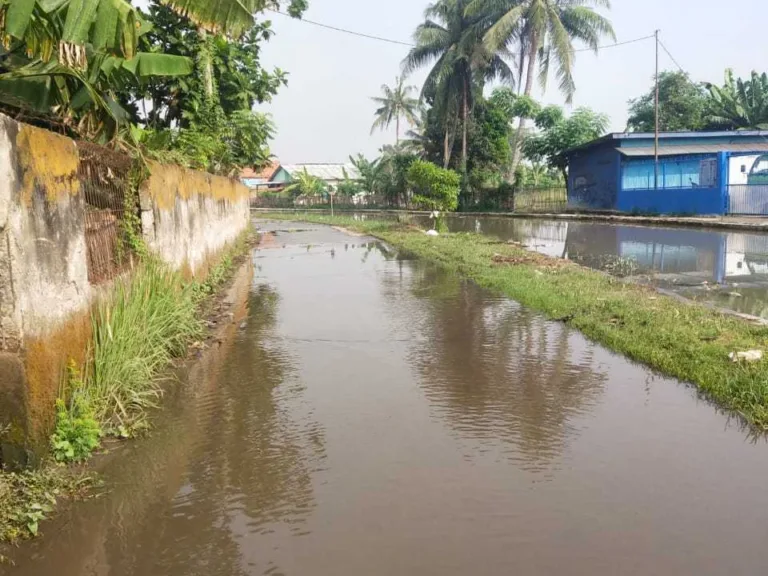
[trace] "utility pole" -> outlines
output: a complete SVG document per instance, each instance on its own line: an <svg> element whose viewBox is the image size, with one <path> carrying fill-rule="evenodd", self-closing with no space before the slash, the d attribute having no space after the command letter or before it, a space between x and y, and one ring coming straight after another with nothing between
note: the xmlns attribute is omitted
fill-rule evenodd
<svg viewBox="0 0 768 576"><path fill-rule="evenodd" d="M654 189L658 191L659 177L659 30L655 30L655 37L656 46L655 57L655 119L654 168Z"/></svg>

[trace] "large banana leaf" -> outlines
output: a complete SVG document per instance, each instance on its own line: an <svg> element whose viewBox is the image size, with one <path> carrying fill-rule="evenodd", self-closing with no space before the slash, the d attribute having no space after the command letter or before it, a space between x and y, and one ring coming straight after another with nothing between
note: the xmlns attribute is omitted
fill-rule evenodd
<svg viewBox="0 0 768 576"><path fill-rule="evenodd" d="M145 78L153 76L182 76L190 74L193 70L194 64L190 58L174 55L154 53L140 52L130 59L115 57L107 57L101 67L101 71L109 75L117 69L121 68L130 72L138 78Z"/></svg>
<svg viewBox="0 0 768 576"><path fill-rule="evenodd" d="M222 33L232 37L238 37L254 25L253 14L263 9L268 5L277 5L277 1L265 0L160 0L183 16L188 18L196 24L209 32Z"/></svg>
<svg viewBox="0 0 768 576"><path fill-rule="evenodd" d="M84 45L88 43L96 47L127 58L134 56L141 29L141 20L136 8L127 0L0 0L0 33L25 42L33 56L48 60L52 54L51 45L59 44L59 62L85 68Z"/></svg>

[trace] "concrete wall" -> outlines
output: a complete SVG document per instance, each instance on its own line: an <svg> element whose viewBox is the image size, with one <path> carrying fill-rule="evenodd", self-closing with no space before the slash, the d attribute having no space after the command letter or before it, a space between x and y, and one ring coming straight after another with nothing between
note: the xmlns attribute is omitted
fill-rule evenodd
<svg viewBox="0 0 768 576"><path fill-rule="evenodd" d="M171 265L195 275L205 274L212 258L223 246L232 241L249 225L249 191L246 186L232 179L212 175L174 166L152 164L150 177L142 187L140 195L142 226L145 239L152 250Z"/></svg>
<svg viewBox="0 0 768 576"><path fill-rule="evenodd" d="M617 150L609 143L603 147L576 152L569 159L568 190L568 206L574 208L601 210L611 210L615 208L620 184L620 156Z"/></svg>
<svg viewBox="0 0 768 576"><path fill-rule="evenodd" d="M88 309L91 291L87 276L86 249L84 229L84 200L77 174L78 154L73 141L46 131L20 124L0 115L0 428L8 428L3 444L18 446L26 442L41 443L53 421L53 406L68 359L82 359L89 337Z"/></svg>
<svg viewBox="0 0 768 576"><path fill-rule="evenodd" d="M18 123L0 114L0 449L0 462L14 459L31 448L45 446L54 421L55 401L69 360L82 364L91 338L90 310L95 291L89 283L85 220L86 200L78 173L79 157L76 142L56 134ZM248 190L244 186L232 180L170 166L153 165L152 175L140 195L143 231L151 249L176 268L202 275L217 256L217 252L249 226Z"/></svg>

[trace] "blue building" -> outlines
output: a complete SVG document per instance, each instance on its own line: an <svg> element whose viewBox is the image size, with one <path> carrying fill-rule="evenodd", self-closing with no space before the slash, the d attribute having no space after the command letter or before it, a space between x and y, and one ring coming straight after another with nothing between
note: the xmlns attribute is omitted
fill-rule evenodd
<svg viewBox="0 0 768 576"><path fill-rule="evenodd" d="M660 134L658 176L655 176L654 137L653 133L623 133L611 134L566 152L569 162L568 191L569 207L582 209L665 214L753 214L768 215L768 131L744 131L740 132L669 132Z"/></svg>

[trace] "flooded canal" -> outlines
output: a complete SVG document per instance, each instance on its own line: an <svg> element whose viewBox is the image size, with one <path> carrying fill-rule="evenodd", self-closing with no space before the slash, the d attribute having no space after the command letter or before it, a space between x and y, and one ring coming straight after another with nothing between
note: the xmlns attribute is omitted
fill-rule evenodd
<svg viewBox="0 0 768 576"><path fill-rule="evenodd" d="M599 269L624 277L631 277L719 307L768 319L768 238L766 234L694 228L665 228L642 225L620 225L598 222L469 216L453 216L446 219L449 229L454 232L476 232L522 243L529 248L553 257L566 258L588 267ZM427 218L416 218L420 224L429 224Z"/></svg>
<svg viewBox="0 0 768 576"><path fill-rule="evenodd" d="M696 395L690 387L657 376L589 342L575 331L423 263L405 260L377 242L314 225L259 222L262 229L275 231L253 255L254 270L241 311L246 325L204 356L169 399L152 435L119 448L105 468L108 492L43 525L44 537L17 550L9 575L106 576L368 575L633 574L764 574L768 568L768 447Z"/></svg>

